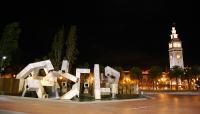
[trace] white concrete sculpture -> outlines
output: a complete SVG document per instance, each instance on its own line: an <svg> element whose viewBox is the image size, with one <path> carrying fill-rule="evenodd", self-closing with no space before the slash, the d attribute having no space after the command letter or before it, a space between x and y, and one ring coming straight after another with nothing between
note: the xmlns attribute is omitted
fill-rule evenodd
<svg viewBox="0 0 200 114"><path fill-rule="evenodd" d="M16 78L19 79L23 78L27 78L28 75L29 77L29 75L32 71L37 72L37 70L46 68L48 71L53 70L54 70L54 69L53 65L52 65L50 60L45 60L47 61L35 62L37 63L32 63L28 65L18 74L17 74Z"/></svg>
<svg viewBox="0 0 200 114"><path fill-rule="evenodd" d="M111 88L112 98L115 98L116 96L117 93L118 95L118 84L120 76L120 72L119 72L112 68L108 66L106 67L105 68L105 74L110 80L111 76L114 76L115 77L114 82L110 81L111 82L110 86Z"/></svg>
<svg viewBox="0 0 200 114"><path fill-rule="evenodd" d="M76 71L76 77L68 73L63 74L61 75L68 79L76 83L73 85L71 90L62 96L61 95L61 99L66 99L70 100L71 99L75 96L78 96L79 98L80 88L80 77L81 73L90 73L90 69L83 69L77 68Z"/></svg>
<svg viewBox="0 0 200 114"><path fill-rule="evenodd" d="M100 75L99 66L100 65L96 64L94 66L94 91L95 99L101 99L101 95L106 95L111 92L114 99L115 97L115 96L118 92L118 83L120 75L120 73L114 69L110 67L109 66L105 67L105 75L109 78L111 77L109 76L114 76L115 78L114 82L110 83L110 87L108 88L101 88L100 85Z"/></svg>
<svg viewBox="0 0 200 114"><path fill-rule="evenodd" d="M62 76L76 83L72 86L72 89L68 92L63 95L63 97L62 95L60 99L65 99L69 100L73 98L73 97L77 95L78 97L79 93L79 92L77 88L79 87L77 87L78 85L78 80L80 79L75 76L68 73L64 73L63 75L62 73Z"/></svg>
<svg viewBox="0 0 200 114"><path fill-rule="evenodd" d="M56 94L55 98L59 98L59 97L58 92L58 88L60 88L59 83L58 85L57 79L60 75L74 82L74 85L73 85L71 90L62 96L61 95L60 99L67 99L69 100L76 96L79 97L80 91L80 79L81 73L90 73L90 69L81 68L77 68L76 71L76 76L73 75L68 73L69 63L67 60L63 60L61 68L62 69L58 71L54 71L54 68L50 60L45 60L47 61L42 61L34 63L32 63L26 66L16 77L18 79L23 79L25 80L25 84L20 84L21 91L24 86L24 90L22 96L25 96L26 91L35 91L37 94L38 98L45 98L47 95L44 86L47 87L52 87L53 92ZM120 75L120 73L114 69L110 67L109 66L105 67L105 75L109 78L111 78L111 75L115 77L114 81L109 81L108 86L107 88L101 88L100 85L100 73L99 64L95 64L94 67L94 93L95 99L101 99L101 94L105 94L104 93L108 94L112 93L113 99L118 92L118 83ZM44 69L46 76L42 77L38 75L40 69ZM102 76L102 80L103 78L103 74Z"/></svg>
<svg viewBox="0 0 200 114"><path fill-rule="evenodd" d="M24 91L23 92L22 96L24 96L27 91L36 91L38 98L44 98L45 95L46 97L46 93L43 86L51 86L54 90L56 94L56 96L54 97L59 98L57 89L60 88L57 82L57 78L59 74L52 71L54 70L53 65L52 65L50 60L45 60L47 61L35 62L37 63L32 63L28 65L18 74L17 74L16 78L19 79L25 79ZM37 76L38 73L40 69L44 69L46 76L44 77ZM22 86L18 88L23 88L23 86Z"/></svg>
<svg viewBox="0 0 200 114"><path fill-rule="evenodd" d="M81 73L90 73L90 69L81 68L77 68L76 71L76 77L80 79L80 77ZM78 94L80 91L80 80L79 80L77 84ZM79 97L79 94L78 95Z"/></svg>
<svg viewBox="0 0 200 114"><path fill-rule="evenodd" d="M120 72L119 72L116 70L108 66L106 67L105 68L105 76L110 77L110 76L114 76L115 78L114 83L117 84L118 84L120 76Z"/></svg>
<svg viewBox="0 0 200 114"><path fill-rule="evenodd" d="M94 91L95 99L101 99L101 94L100 81L100 77L99 64L95 64L94 67L94 89L95 87Z"/></svg>
<svg viewBox="0 0 200 114"><path fill-rule="evenodd" d="M68 73L69 66L69 62L67 60L63 60L61 68L62 73L64 71L66 73Z"/></svg>

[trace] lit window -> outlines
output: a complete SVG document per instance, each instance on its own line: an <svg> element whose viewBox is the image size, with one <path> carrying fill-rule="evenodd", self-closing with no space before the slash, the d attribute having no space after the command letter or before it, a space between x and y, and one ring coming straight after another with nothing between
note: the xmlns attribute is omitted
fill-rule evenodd
<svg viewBox="0 0 200 114"><path fill-rule="evenodd" d="M174 38L178 38L178 35L176 34L174 34Z"/></svg>
<svg viewBox="0 0 200 114"><path fill-rule="evenodd" d="M173 42L173 47L181 47L181 44L179 42L175 42L174 44Z"/></svg>
<svg viewBox="0 0 200 114"><path fill-rule="evenodd" d="M169 44L169 48L172 48L172 44L170 42Z"/></svg>
<svg viewBox="0 0 200 114"><path fill-rule="evenodd" d="M177 47L181 47L181 44L179 43L177 43Z"/></svg>

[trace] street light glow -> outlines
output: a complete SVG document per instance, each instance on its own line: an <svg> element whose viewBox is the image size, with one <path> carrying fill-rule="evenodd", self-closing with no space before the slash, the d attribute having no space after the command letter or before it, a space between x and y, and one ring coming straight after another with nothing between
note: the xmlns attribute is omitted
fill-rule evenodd
<svg viewBox="0 0 200 114"><path fill-rule="evenodd" d="M8 57L5 56L3 56L2 59L4 60Z"/></svg>

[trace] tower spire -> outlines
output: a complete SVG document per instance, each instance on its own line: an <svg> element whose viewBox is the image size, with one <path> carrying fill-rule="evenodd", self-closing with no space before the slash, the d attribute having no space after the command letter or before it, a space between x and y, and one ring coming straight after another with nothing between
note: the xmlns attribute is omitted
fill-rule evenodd
<svg viewBox="0 0 200 114"><path fill-rule="evenodd" d="M176 27L176 23L174 21L172 24L172 27Z"/></svg>
<svg viewBox="0 0 200 114"><path fill-rule="evenodd" d="M171 33L171 39L175 39L178 38L178 34L176 34L176 30L175 25L177 24L173 23L172 30L171 31L172 35Z"/></svg>

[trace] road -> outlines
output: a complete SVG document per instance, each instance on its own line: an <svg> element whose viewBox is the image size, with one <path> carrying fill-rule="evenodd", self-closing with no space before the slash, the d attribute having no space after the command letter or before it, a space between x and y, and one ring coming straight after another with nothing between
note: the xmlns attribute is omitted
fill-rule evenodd
<svg viewBox="0 0 200 114"><path fill-rule="evenodd" d="M67 101L49 100L41 100L29 98L16 97L4 96L0 96L0 114L199 114L200 112L200 95L176 95L162 94L158 94L156 95L150 95L151 99L134 100L128 101L115 101L105 102L99 101L90 103L88 102L82 102L80 103Z"/></svg>

